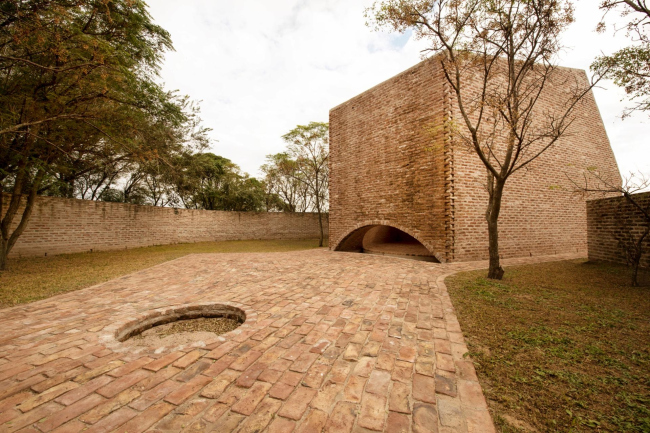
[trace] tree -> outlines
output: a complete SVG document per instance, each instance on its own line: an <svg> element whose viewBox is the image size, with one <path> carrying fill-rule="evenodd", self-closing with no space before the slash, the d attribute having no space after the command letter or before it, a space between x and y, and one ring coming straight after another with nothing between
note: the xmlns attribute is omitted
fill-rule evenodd
<svg viewBox="0 0 650 433"><path fill-rule="evenodd" d="M309 193L309 189L306 182L300 180L301 175L297 162L288 155L290 154L286 152L266 156L267 163L261 166L261 170L265 175L264 180L267 190L267 195L271 204L271 208L275 208L275 210L291 212L306 212L311 206L313 201Z"/></svg>
<svg viewBox="0 0 650 433"><path fill-rule="evenodd" d="M385 0L376 3L366 11L367 16L378 28L387 27L397 31L414 30L416 37L427 40L430 44L425 54L432 55L441 67L452 94L459 120L448 120L454 141L476 154L486 169L488 201L485 215L489 236L489 278L501 279L504 272L500 265L498 235L498 224L504 188L511 176L530 165L539 156L553 147L566 132L574 118L574 110L579 102L590 90L593 84L582 85L556 67L556 55L562 48L558 37L573 20L573 7L567 0ZM563 100L552 110L541 109L540 100L551 85L557 99Z"/></svg>
<svg viewBox="0 0 650 433"><path fill-rule="evenodd" d="M592 70L601 74L606 78L612 79L616 85L623 87L630 100L634 101L634 105L625 109L623 113L623 118L627 117L636 111L650 111L650 39L647 33L647 27L650 23L650 8L645 0L604 0L599 7L607 13L617 11L624 17L629 17L626 29L628 37L633 41L632 45L623 48L610 55L599 56L591 66ZM603 17L597 29L602 32L606 30L606 25Z"/></svg>
<svg viewBox="0 0 650 433"><path fill-rule="evenodd" d="M260 211L264 209L264 187L261 182L241 172L239 167L228 159L211 153L186 154L180 163L180 168L176 177L174 188L179 198L186 208L231 211Z"/></svg>
<svg viewBox="0 0 650 433"><path fill-rule="evenodd" d="M318 214L320 231L319 248L324 244L323 213L328 208L329 168L329 128L327 123L315 122L310 122L307 126L299 125L288 133L282 136L287 145L289 157L295 161L296 171L290 174L292 178L305 185L314 202L314 206Z"/></svg>
<svg viewBox="0 0 650 433"><path fill-rule="evenodd" d="M0 195L0 270L5 269L9 252L27 225L37 193L56 187L62 195L71 196L77 178L126 161L161 159L176 149L192 144L200 146L206 142L206 130L198 126L200 119L187 99L165 91L155 82L164 50L172 48L168 32L153 23L142 0L48 0L32 1L8 0L0 3L0 190L11 192L8 206Z"/></svg>

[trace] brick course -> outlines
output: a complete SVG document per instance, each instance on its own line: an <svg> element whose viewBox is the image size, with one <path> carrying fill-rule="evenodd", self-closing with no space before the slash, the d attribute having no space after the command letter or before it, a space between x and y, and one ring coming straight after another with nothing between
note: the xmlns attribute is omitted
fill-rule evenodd
<svg viewBox="0 0 650 433"><path fill-rule="evenodd" d="M11 257L70 253L90 251L122 249L167 244L250 239L310 239L320 237L317 214L309 213L251 212L234 212L180 209L51 197L38 197L27 228L12 250ZM23 207L14 221L14 229L17 224ZM5 193L4 199L7 204L10 196Z"/></svg>
<svg viewBox="0 0 650 433"><path fill-rule="evenodd" d="M487 193L485 188L486 170L476 154L455 143L448 126L450 119L462 124L456 104L436 59L424 61L342 104L330 110L330 249L342 249L372 225L388 225L404 231L418 240L441 261L468 261L488 258L488 236L485 215ZM593 94L589 93L575 111L575 119L567 134L548 151L523 170L512 176L506 184L500 218L500 252L503 257L514 257L566 253L587 253L586 202L572 193L573 185L568 179L581 179L583 169L594 165L602 172L619 173ZM560 68L555 81L550 83L540 99L539 111L556 108L566 96L562 84L567 80L586 85L587 77L583 70Z"/></svg>
<svg viewBox="0 0 650 433"><path fill-rule="evenodd" d="M644 229L646 224L640 212L623 197L614 197L587 201L588 253L589 261L603 261L627 264L626 253L619 243L619 238L626 235L626 231L630 229L636 240ZM644 241L644 254L640 266L650 269L650 237ZM643 207L648 207L650 203L650 192L636 194L635 198Z"/></svg>

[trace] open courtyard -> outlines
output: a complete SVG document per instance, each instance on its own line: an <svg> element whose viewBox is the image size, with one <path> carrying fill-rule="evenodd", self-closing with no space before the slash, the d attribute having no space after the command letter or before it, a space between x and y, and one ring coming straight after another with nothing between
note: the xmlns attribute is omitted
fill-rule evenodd
<svg viewBox="0 0 650 433"><path fill-rule="evenodd" d="M0 345L0 431L85 431L89 432L186 431L288 432L292 431L493 432L492 421L443 280L449 273L486 267L486 262L436 264L374 255L308 250L282 253L192 254L85 289L2 310ZM238 308L246 312L245 324L225 335L179 347L134 347L116 340L115 333L154 314L184 307L204 306L216 303ZM572 258L564 256L511 259L509 265Z"/></svg>

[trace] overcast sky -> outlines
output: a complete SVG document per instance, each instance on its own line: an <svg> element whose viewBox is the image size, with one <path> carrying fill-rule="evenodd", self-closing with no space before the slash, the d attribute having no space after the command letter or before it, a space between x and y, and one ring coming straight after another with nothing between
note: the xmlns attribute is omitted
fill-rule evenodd
<svg viewBox="0 0 650 433"><path fill-rule="evenodd" d="M175 51L167 53L161 76L168 89L176 89L200 102L205 126L212 128L212 151L230 159L251 175L257 176L266 155L282 151L285 146L280 137L297 125L315 121L328 121L328 110L419 62L423 41L414 41L408 34L375 33L365 25L364 8L372 5L372 0L241 0L235 2L220 0L149 0L150 11L155 21L171 33ZM646 142L650 131L646 114L621 121L624 93L610 83L605 83L594 92L622 174L639 169L650 174L650 147ZM600 52L610 53L627 43L624 33L596 34L594 29L601 15L594 0L579 0L576 5L576 21L565 36L565 45L570 48L563 54L561 65L586 69Z"/></svg>

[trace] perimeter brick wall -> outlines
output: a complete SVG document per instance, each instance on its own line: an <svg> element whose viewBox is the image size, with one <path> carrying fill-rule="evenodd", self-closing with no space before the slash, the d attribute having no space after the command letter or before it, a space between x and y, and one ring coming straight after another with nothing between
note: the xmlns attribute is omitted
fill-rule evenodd
<svg viewBox="0 0 650 433"><path fill-rule="evenodd" d="M619 239L631 232L636 240L642 232L646 224L640 212L622 196L603 199L587 201L588 251L588 256L590 261L603 261L627 264L626 253L619 243ZM650 268L650 238L647 238L644 244L645 253L640 266ZM650 206L650 192L635 195L636 200L644 207Z"/></svg>
<svg viewBox="0 0 650 433"><path fill-rule="evenodd" d="M11 256L25 256L59 254L103 250L110 250L169 244L232 240L257 239L313 239L319 237L318 215L313 213L245 212L233 212L179 209L50 197L38 197L27 228L12 250ZM5 194L3 203L8 203L10 196ZM327 235L327 219L325 219L325 234Z"/></svg>

